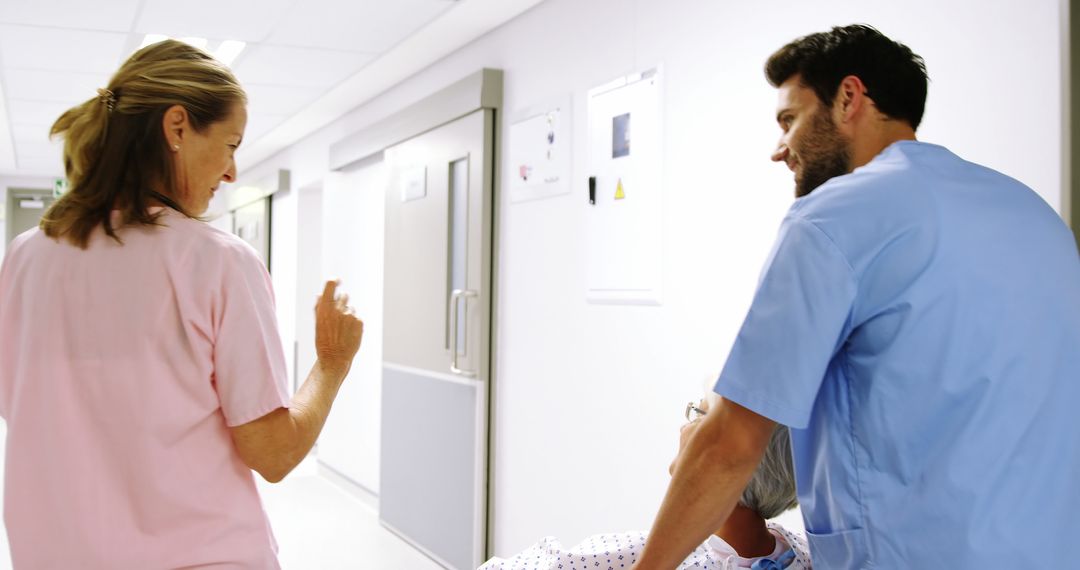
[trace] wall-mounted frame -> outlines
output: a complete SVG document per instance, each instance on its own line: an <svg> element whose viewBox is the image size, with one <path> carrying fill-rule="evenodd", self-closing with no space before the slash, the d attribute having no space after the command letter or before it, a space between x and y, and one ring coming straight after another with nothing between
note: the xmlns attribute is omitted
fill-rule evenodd
<svg viewBox="0 0 1080 570"><path fill-rule="evenodd" d="M660 65L641 72L624 76L588 91L587 181L583 180L581 188L588 188L588 200L583 194L582 201L586 208L587 302L603 304L661 305L663 216L662 168L663 160L662 79Z"/></svg>
<svg viewBox="0 0 1080 570"><path fill-rule="evenodd" d="M569 93L562 97L530 106L515 113L510 120L508 136L507 166L509 170L509 183L510 200L515 203L552 197L569 193L571 189L570 177L572 166L572 98Z"/></svg>

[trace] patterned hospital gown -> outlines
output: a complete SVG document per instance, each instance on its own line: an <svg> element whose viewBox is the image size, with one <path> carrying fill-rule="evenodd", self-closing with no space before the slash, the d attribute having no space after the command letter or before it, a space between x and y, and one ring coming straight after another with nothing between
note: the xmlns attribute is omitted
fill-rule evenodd
<svg viewBox="0 0 1080 570"><path fill-rule="evenodd" d="M619 534L594 535L567 551L556 537L545 537L528 549L508 559L492 558L478 570L627 570L635 562L645 543L647 536L645 532L630 532ZM714 536L701 545L680 565L678 569L723 570L749 568L758 558L748 559L740 557L722 540ZM805 570L811 568L809 553L805 539L771 522L766 525L777 540L777 549L769 558L775 559L789 549L794 551L795 559L785 566L785 570Z"/></svg>

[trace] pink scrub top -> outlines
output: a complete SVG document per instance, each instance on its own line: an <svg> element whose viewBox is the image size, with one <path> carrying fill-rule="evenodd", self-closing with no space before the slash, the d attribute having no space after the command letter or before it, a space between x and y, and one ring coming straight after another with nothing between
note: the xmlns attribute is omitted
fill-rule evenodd
<svg viewBox="0 0 1080 570"><path fill-rule="evenodd" d="M275 569L277 547L250 471L239 458L228 430L288 405L285 359L277 329L270 278L253 249L236 237L170 210L162 210L161 227L129 227L118 230L122 245L97 230L85 251L32 229L12 241L0 270L0 413L7 423L4 513L14 567L33 569Z"/></svg>

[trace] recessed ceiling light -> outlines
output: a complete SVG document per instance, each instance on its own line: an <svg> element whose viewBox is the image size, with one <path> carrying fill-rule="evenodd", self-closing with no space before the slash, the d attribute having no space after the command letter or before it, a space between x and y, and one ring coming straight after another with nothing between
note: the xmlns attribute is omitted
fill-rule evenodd
<svg viewBox="0 0 1080 570"><path fill-rule="evenodd" d="M207 45L207 39L203 38L195 37L182 37L184 38L179 38L179 40L195 47L205 50Z"/></svg>
<svg viewBox="0 0 1080 570"><path fill-rule="evenodd" d="M223 40L213 52L214 57L226 65L230 65L243 50L246 46L246 42L234 40ZM185 37L178 40L189 44L200 49L207 50L209 42L206 38L192 37ZM140 49L147 46L170 38L169 36L161 34L147 34L139 48Z"/></svg>
<svg viewBox="0 0 1080 570"><path fill-rule="evenodd" d="M246 46L245 42L234 40L224 40L214 53L215 58L227 66L230 65Z"/></svg>
<svg viewBox="0 0 1080 570"><path fill-rule="evenodd" d="M160 34L147 34L139 48L140 49L152 44L168 39L168 36Z"/></svg>

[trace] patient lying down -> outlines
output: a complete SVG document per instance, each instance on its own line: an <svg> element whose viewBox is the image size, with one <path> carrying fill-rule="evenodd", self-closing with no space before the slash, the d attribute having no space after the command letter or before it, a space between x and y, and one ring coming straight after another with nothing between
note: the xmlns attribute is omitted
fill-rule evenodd
<svg viewBox="0 0 1080 570"><path fill-rule="evenodd" d="M761 463L745 489L738 504L723 525L691 554L678 568L683 569L722 570L744 568L759 570L802 570L812 568L805 539L767 520L797 505L788 428L780 425L773 434ZM635 562L647 539L646 532L595 535L568 550L554 537L545 537L528 549L508 559L494 558L485 563L479 570L616 570L628 568ZM680 435L680 454L691 434L697 429L699 417L708 411L709 401L703 400L697 406L687 405L687 416L691 421L682 428Z"/></svg>

